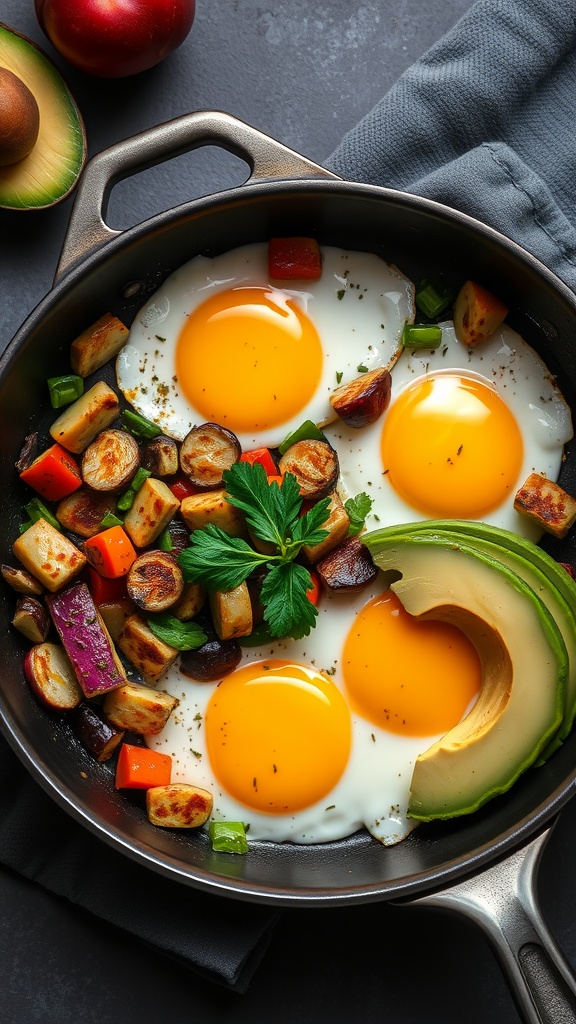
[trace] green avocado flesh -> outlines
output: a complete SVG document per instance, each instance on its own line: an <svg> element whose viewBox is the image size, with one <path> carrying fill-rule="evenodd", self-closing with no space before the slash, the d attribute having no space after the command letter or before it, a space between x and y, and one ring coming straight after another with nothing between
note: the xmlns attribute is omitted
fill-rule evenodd
<svg viewBox="0 0 576 1024"><path fill-rule="evenodd" d="M0 23L0 66L11 71L27 85L37 102L40 114L40 123L37 141L28 156L14 164L0 167L0 208L35 209L51 206L65 198L75 185L86 159L86 138L83 120L75 102L58 71L46 55L31 41Z"/></svg>
<svg viewBox="0 0 576 1024"><path fill-rule="evenodd" d="M554 609L553 613L538 591L547 579L534 571L530 584L517 569L526 569L519 561L506 564L497 552L482 549L474 540L452 531L453 522L438 524L430 521L415 529L413 524L374 531L362 536L377 566L391 577L390 587L411 615L448 621L459 626L472 640L481 659L483 683L474 706L461 722L416 759L412 782L408 815L420 821L449 818L475 811L491 798L508 790L518 777L541 757L563 725L569 658L564 638L554 615L559 607L569 617L568 607L551 588L547 600Z"/></svg>

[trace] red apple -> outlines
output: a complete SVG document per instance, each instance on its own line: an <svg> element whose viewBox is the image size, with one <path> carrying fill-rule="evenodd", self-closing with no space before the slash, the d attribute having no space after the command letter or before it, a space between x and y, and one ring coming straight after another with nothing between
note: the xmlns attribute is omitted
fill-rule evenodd
<svg viewBox="0 0 576 1024"><path fill-rule="evenodd" d="M195 0L35 0L35 9L40 26L59 53L76 68L94 76L111 78L132 75L150 68L161 61L184 41L192 26L195 13Z"/></svg>

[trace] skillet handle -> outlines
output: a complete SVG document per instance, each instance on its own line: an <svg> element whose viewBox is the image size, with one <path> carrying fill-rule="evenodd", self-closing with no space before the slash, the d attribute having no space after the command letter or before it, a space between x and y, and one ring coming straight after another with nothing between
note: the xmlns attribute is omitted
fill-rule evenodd
<svg viewBox="0 0 576 1024"><path fill-rule="evenodd" d="M67 232L55 277L55 283L75 264L84 259L122 232L109 227L105 222L109 196L114 185L124 178L204 145L216 145L247 161L251 172L247 181L279 179L338 178L334 174L230 115L217 111L200 111L179 117L149 129L101 152L87 163L78 186Z"/></svg>
<svg viewBox="0 0 576 1024"><path fill-rule="evenodd" d="M525 847L473 877L441 891L410 901L411 905L443 908L463 914L482 928L501 963L522 1020L527 1024L574 1024L576 1020L576 980L572 971L550 934L540 912L536 894L536 873L542 851L550 833L549 829Z"/></svg>

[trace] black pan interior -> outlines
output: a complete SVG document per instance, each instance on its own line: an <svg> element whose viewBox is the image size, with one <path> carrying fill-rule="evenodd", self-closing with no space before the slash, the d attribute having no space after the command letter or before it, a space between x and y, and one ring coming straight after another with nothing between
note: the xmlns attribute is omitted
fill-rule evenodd
<svg viewBox="0 0 576 1024"><path fill-rule="evenodd" d="M417 281L433 272L455 286L473 276L502 297L512 310L508 320L544 358L573 408L576 379L576 301L572 293L528 255L493 231L435 204L384 189L321 181L254 184L181 207L124 233L67 275L28 318L0 361L0 472L3 485L2 561L14 562L9 551L27 498L13 468L25 435L39 425L39 411L46 406L46 377L69 370L68 347L75 335L109 309L130 323L139 307L169 273L197 254L211 255L276 234L313 235L326 244L376 252ZM476 814L455 822L421 825L400 845L387 849L363 832L341 842L305 847L289 844L253 843L247 856L214 854L202 835L153 828L147 821L141 800L116 793L111 766L96 764L74 739L66 723L42 709L31 694L22 674L24 644L10 624L15 596L5 587L0 595L1 626L4 640L0 704L2 730L28 769L60 805L100 837L151 868L188 884L240 899L308 905L406 897L448 882L502 855L544 827L573 792L576 736L572 734L548 763L525 774L509 794L496 799ZM546 544L560 560L576 564L575 539ZM569 445L560 482L576 494L575 458Z"/></svg>

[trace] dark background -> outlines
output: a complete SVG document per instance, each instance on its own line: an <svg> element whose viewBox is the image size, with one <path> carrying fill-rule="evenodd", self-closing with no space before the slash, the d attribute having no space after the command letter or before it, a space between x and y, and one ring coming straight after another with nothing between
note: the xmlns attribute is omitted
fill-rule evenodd
<svg viewBox="0 0 576 1024"><path fill-rule="evenodd" d="M496 962L481 933L465 920L435 911L375 904L350 908L287 911L247 994L228 993L158 956L125 934L8 871L0 869L0 1021L15 1024L118 1024L127 1021L143 1024L233 1021L237 1024L333 1021L393 1022L397 1024L517 1024L518 1017ZM41 45L65 74L85 119L90 155L148 127L196 109L223 109L321 164L343 136L391 86L406 67L448 30L470 5L469 0L369 0L354 6L347 0L277 0L270 8L259 0L198 0L195 24L183 47L153 70L132 78L103 81L76 72L60 59L37 26L32 0L1 0L0 19ZM51 286L68 224L70 199L57 207L32 213L0 212L0 343L3 347ZM112 227L124 228L189 199L243 182L249 173L242 162L211 147L177 159L123 182L114 189L108 216ZM567 957L576 964L576 863L576 807L567 806L542 857L539 890L543 911Z"/></svg>

